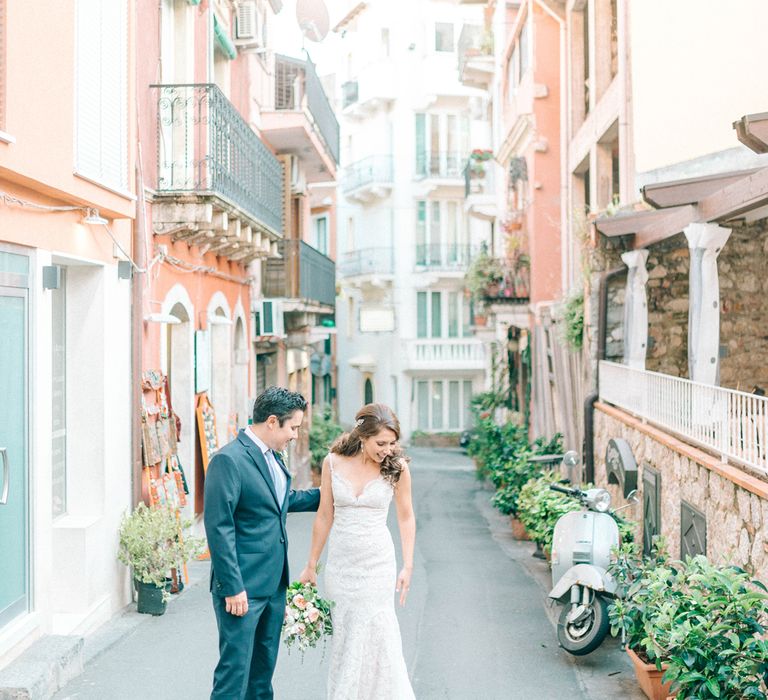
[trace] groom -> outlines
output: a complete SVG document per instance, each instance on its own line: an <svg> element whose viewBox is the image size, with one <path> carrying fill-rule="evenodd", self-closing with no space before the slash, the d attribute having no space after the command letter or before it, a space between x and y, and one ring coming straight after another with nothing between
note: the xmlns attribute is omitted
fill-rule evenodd
<svg viewBox="0 0 768 700"><path fill-rule="evenodd" d="M291 477L280 455L290 440L296 439L308 403L300 394L276 387L270 387L255 399L252 424L212 457L206 473L204 521L212 563L210 585L219 634L220 659L214 673L212 700L270 700L274 697L271 682L276 662L285 608L285 591L289 581L287 552L286 515L288 511L317 511L320 490L296 491L290 489Z"/></svg>

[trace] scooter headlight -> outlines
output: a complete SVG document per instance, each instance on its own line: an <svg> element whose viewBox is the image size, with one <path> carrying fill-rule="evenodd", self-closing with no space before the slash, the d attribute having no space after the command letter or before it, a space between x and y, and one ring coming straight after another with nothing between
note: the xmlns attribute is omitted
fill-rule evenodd
<svg viewBox="0 0 768 700"><path fill-rule="evenodd" d="M610 494L607 490L599 489L595 495L593 501L595 510L599 512L604 513L610 509L611 503L611 498Z"/></svg>

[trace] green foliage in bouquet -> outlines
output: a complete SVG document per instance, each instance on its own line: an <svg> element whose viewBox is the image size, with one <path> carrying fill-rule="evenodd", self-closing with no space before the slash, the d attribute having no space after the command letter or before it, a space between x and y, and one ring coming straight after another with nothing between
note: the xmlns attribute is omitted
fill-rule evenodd
<svg viewBox="0 0 768 700"><path fill-rule="evenodd" d="M191 522L181 522L178 518L175 510L167 506L149 507L141 502L133 512L124 516L120 527L118 557L119 561L132 568L134 578L141 582L154 585L165 590L165 584L172 568L180 569L185 562L204 551L205 540L190 536L183 536L183 532L190 526ZM170 597L166 591L164 599Z"/></svg>
<svg viewBox="0 0 768 700"><path fill-rule="evenodd" d="M329 451L330 445L337 437L343 433L343 428L334 420L332 411L330 407L325 407L322 413L313 416L312 423L309 432L309 443L311 463L312 468L317 472L321 471L322 463Z"/></svg>
<svg viewBox="0 0 768 700"><path fill-rule="evenodd" d="M286 603L285 618L282 632L284 644L290 649L295 645L302 654L309 648L315 648L320 640L333 634L333 629L331 611L333 603L321 597L315 585L308 583L293 582L286 590Z"/></svg>

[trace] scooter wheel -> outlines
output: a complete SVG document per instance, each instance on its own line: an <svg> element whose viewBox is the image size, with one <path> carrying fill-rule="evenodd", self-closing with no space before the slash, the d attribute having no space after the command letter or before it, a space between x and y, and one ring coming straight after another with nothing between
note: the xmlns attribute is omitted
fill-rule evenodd
<svg viewBox="0 0 768 700"><path fill-rule="evenodd" d="M567 618L571 605L564 605L558 621L557 632L558 640L563 649L575 656L587 655L596 649L603 641L609 631L609 619L607 611L607 603L601 595L595 595L592 602L589 615L583 620L575 624L568 622Z"/></svg>

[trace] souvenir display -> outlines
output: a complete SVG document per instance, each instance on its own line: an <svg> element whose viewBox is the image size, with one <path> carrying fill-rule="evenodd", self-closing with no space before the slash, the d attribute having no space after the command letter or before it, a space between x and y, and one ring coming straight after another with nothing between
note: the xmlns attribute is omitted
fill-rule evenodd
<svg viewBox="0 0 768 700"><path fill-rule="evenodd" d="M199 398L196 410L203 466L204 471L206 470L211 457L218 449L218 441L215 414L212 406L206 394L202 394Z"/></svg>

